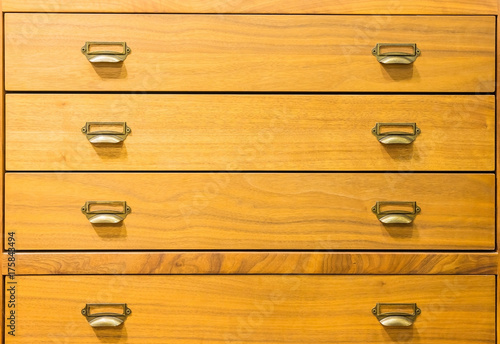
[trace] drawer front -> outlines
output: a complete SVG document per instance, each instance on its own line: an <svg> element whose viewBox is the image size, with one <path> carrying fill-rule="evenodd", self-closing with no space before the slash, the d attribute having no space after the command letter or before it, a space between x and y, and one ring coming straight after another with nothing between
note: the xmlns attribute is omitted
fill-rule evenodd
<svg viewBox="0 0 500 344"><path fill-rule="evenodd" d="M183 343L338 343L352 344L365 343L382 344L395 342L437 344L465 343L472 344L495 344L495 276L303 276L121 276L20 276L16 277L15 336L9 335L10 328L6 327L6 343L55 343L89 344L107 342L136 344ZM86 304L126 303L131 312L122 325L117 327L92 327L81 312ZM421 312L410 327L383 327L371 311L378 303L415 303ZM96 312L105 307L94 307L92 312ZM9 283L5 295L10 296ZM401 307L403 312L408 312L407 307Z"/></svg>
<svg viewBox="0 0 500 344"><path fill-rule="evenodd" d="M118 12L189 13L293 13L348 14L366 13L375 14L427 14L431 13L440 14L489 14L496 15L498 10L497 0L463 0L459 2L455 0L420 0L416 2L403 1L395 3L384 1L351 0L347 1L317 0L313 1L293 0L262 0L240 1L200 0L166 1L122 0L107 0L103 2L93 2L86 0L61 0L48 4L44 1L36 0L2 0L2 7L5 12Z"/></svg>
<svg viewBox="0 0 500 344"><path fill-rule="evenodd" d="M342 92L494 92L495 86L495 16L325 16L303 15L162 15L36 14L8 13L5 17L5 84L8 91L251 91ZM377 43L393 43L416 44L422 53L412 65L381 65L371 53ZM85 42L126 42L132 51L123 63L90 63L81 52ZM388 47L383 53L398 52L404 48ZM36 22L36 29L26 33Z"/></svg>
<svg viewBox="0 0 500 344"><path fill-rule="evenodd" d="M52 174L21 174L7 173L6 178L6 194L5 223L6 233L15 232L17 250L80 250L165 249L169 250L192 249L237 249L241 250L272 249L290 250L297 249L324 249L493 250L495 246L495 175L435 174L401 174L237 173L202 174L194 173L144 174L82 174L76 173ZM416 202L421 211L414 216L408 215L398 218L397 210L413 212L413 204L381 204L378 215L371 210L377 203L394 201ZM123 211L124 204L92 204L82 212L82 207L89 201L121 201L131 208L130 214L113 216L113 211ZM118 223L105 223L104 214ZM384 224L380 221L395 221L399 223Z"/></svg>
<svg viewBox="0 0 500 344"><path fill-rule="evenodd" d="M6 168L11 171L62 170L76 171L94 170L209 170L228 171L251 170L295 170L378 171L493 171L495 159L495 96L447 96L303 95L299 96L273 95L128 95L8 94L6 100ZM123 142L116 144L92 144L82 130L88 122L125 122L131 131ZM415 123L421 133L413 136L414 142L409 144L393 144L381 143L373 131L377 123L408 123ZM380 132L404 131L415 135L414 128L394 128L381 126ZM109 128L117 131L124 128Z"/></svg>

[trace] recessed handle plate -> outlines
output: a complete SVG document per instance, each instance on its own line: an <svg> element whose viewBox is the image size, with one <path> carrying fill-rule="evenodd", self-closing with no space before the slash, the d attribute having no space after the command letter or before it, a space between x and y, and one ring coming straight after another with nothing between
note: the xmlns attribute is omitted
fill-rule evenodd
<svg viewBox="0 0 500 344"><path fill-rule="evenodd" d="M412 64L420 56L421 52L417 47L415 43L378 43L372 50L372 54L376 57L378 62L382 64L401 64L405 65ZM384 50L389 47L400 48L404 48L412 50L411 52L392 51L390 52L381 52L381 50Z"/></svg>
<svg viewBox="0 0 500 344"><path fill-rule="evenodd" d="M417 317L417 316L421 314L421 310L417 307L416 303L377 303L375 307L372 309L372 313L383 326L388 327L407 327L413 325ZM408 309L408 312L400 311L404 309Z"/></svg>
<svg viewBox="0 0 500 344"><path fill-rule="evenodd" d="M416 202L377 202L373 208L372 206L372 211L377 217L381 223L388 224L409 224L413 222L417 215L421 212L421 208L417 204ZM399 209L383 210L381 209L388 207L399 207L397 206L406 207L410 207L413 209L411 211Z"/></svg>
<svg viewBox="0 0 500 344"><path fill-rule="evenodd" d="M421 132L420 128L417 127L416 123L376 123L376 126L372 130L372 134L376 136L377 140L384 145L403 144L407 145L413 143ZM389 131L383 131L384 126L385 127L397 128L396 130ZM408 128L410 131L402 131L403 128ZM397 129L402 128L399 130Z"/></svg>
<svg viewBox="0 0 500 344"><path fill-rule="evenodd" d="M127 215L131 213L131 209L125 201L88 201L81 209L82 212L92 224L114 224L122 222L127 216Z"/></svg>
<svg viewBox="0 0 500 344"><path fill-rule="evenodd" d="M91 327L115 327L119 326L124 323L127 318L131 313L131 309L127 307L127 304L114 304L109 303L105 304L86 304L85 308L81 309L81 314L86 318ZM116 308L123 309L123 311L119 313L111 312L100 312L94 313L93 310L98 308L105 309Z"/></svg>
<svg viewBox="0 0 500 344"><path fill-rule="evenodd" d="M118 144L124 141L132 130L127 126L126 122L87 122L85 126L81 130L86 136L89 141L93 144ZM113 128L117 130L106 130L106 128ZM95 128L100 128L96 131Z"/></svg>
<svg viewBox="0 0 500 344"><path fill-rule="evenodd" d="M84 46L81 49L82 53L85 55L89 62L94 63L119 63L124 61L131 52L130 46L129 48L126 42L86 42ZM105 49L106 46L110 47L119 47L119 50L93 50L97 47L102 47Z"/></svg>

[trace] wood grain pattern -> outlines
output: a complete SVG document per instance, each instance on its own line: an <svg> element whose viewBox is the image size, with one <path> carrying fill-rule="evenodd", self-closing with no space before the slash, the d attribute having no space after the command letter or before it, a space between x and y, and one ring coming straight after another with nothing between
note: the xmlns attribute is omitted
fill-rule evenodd
<svg viewBox="0 0 500 344"><path fill-rule="evenodd" d="M285 95L173 95L129 94L93 95L49 94L8 94L7 98L6 149L7 170L25 171L48 170L58 171L99 170L210 170L227 171L262 170L413 171L493 171L495 149L495 96L413 96L337 95L333 96ZM92 145L80 131L87 121L126 121L132 132L122 145ZM385 146L379 143L371 131L377 122L416 122L422 132L413 144Z"/></svg>
<svg viewBox="0 0 500 344"><path fill-rule="evenodd" d="M496 116L497 120L496 151L496 170L497 182L498 180L498 173L500 170L500 111L500 107L497 106L497 112ZM500 338L500 290L497 285L497 339ZM500 224L500 213L497 209L497 238L496 251L498 252L500 245L500 233L498 224ZM497 16L497 47L500 47L500 35L498 32L498 28L500 28L500 16ZM500 49L497 49L497 70L497 75L500 75L500 65L498 61L500 61ZM497 185L496 189L497 203L497 207L500 203L500 193ZM500 81L497 76L497 90L500 85ZM497 278L500 273L497 269ZM500 0L498 0L498 5L500 5Z"/></svg>
<svg viewBox="0 0 500 344"><path fill-rule="evenodd" d="M264 343L388 343L395 339L409 343L450 344L458 343L479 344L495 344L495 276L56 276L21 276L18 280L18 336L6 338L6 344L31 342L46 343L69 339L74 344L111 342L133 344L152 343ZM92 329L80 312L86 303L108 303L125 303L133 311L124 324L117 328ZM408 328L384 328L370 311L379 302L393 303L416 302L421 311L414 325Z"/></svg>
<svg viewBox="0 0 500 344"><path fill-rule="evenodd" d="M0 44L0 120L0 171L1 175L0 180L0 188L2 195L0 198L0 218L3 219L4 213L3 214L4 206L4 184L5 162L5 144L4 146L5 139L4 134L5 130L4 126L5 112L5 105L4 100L5 98L4 76L4 52L3 50L4 44ZM4 37L3 27L4 28L3 4L0 0L0 11L2 15L0 15L0 37ZM4 316L2 316L0 321L2 341L4 337ZM4 238L4 221L0 221L0 235ZM4 279L2 274L2 290L0 293L0 299L4 300ZM4 248L1 244L0 253L3 257L4 254ZM3 272L4 267L3 258L0 265ZM4 309L2 306L2 315L4 315Z"/></svg>
<svg viewBox="0 0 500 344"><path fill-rule="evenodd" d="M6 89L12 91L241 91L345 92L493 92L495 88L495 16L353 16L213 15L143 15L39 14L8 13L5 17L6 41L5 53L6 73ZM80 51L86 41L126 41L133 51L122 65L91 65ZM382 66L371 53L375 45L382 42L397 43L416 43L423 53L414 64Z"/></svg>
<svg viewBox="0 0 500 344"><path fill-rule="evenodd" d="M7 232L15 232L17 250L133 250L137 249L190 250L275 250L383 249L388 250L491 250L495 248L495 175L419 174L319 174L315 173L227 174L170 173L166 174L51 174L6 174L6 205L5 224ZM92 225L80 210L86 201L107 201L126 201L133 211L122 223L111 225ZM371 210L377 201L416 201L422 211L411 225L382 225Z"/></svg>
<svg viewBox="0 0 500 344"><path fill-rule="evenodd" d="M498 7L496 0L429 0L407 1L399 0L391 1L369 0L277 0L232 0L228 1L212 0L93 0L3 0L4 11L9 12L13 11L18 12L127 12L131 13L140 12L163 13L294 13L351 14L483 14L496 15Z"/></svg>
<svg viewBox="0 0 500 344"><path fill-rule="evenodd" d="M285 274L300 273L381 274L385 273L398 274L498 274L498 253L417 253L413 254L403 253L303 253L299 254L290 252L268 253L223 252L219 253L172 253L150 252L132 253L84 252L82 253L37 253L33 254L19 253L18 258L20 266L18 273L35 274L83 274L96 273L113 274L128 273L132 274L197 273L277 273ZM34 0L3 0L3 6L13 11L83 11L87 12L100 11L133 12L137 11L152 12L189 12L238 13L276 13L284 8L289 13L318 13L405 14L497 14L497 9L493 10L491 1L444 1L394 2L395 6L388 9L387 2L365 0L341 1L291 1L284 7L280 0L242 1L156 1L108 0L96 2L92 1L87 2L59 0L40 1ZM128 339L127 327L119 333L121 338L117 339L112 332L110 337L106 337L110 332L90 333L91 343L107 341L129 343L143 343L140 337ZM67 326L56 336L50 334L44 339L33 337L20 337L15 342L31 343L36 342L68 342L73 334L71 326ZM492 326L490 321L472 341L467 338L453 338L450 343L465 341L469 343L495 343L491 338ZM264 330L271 326L273 333L289 333L288 323L271 321L264 325ZM402 335L406 342L428 342L425 337L412 331L411 335ZM380 339L372 337L373 342L387 342L399 338L397 331L388 332ZM478 317L483 320L484 313L470 311L466 314L460 309L460 319ZM448 281L443 284L446 288L435 304L437 309L441 311L439 301L450 292L456 296L454 289L450 289ZM45 17L39 17L23 26L24 34L37 26L38 21L45 21ZM308 293L298 292L292 300L303 299L305 295L314 298L319 294L315 291ZM334 312L337 304L346 305L345 300L325 305L315 300L322 307L331 307L327 312ZM262 295L260 291L249 296L246 289L234 294L249 300L256 295ZM268 337L266 332L266 336L262 335L262 342L282 342L284 337ZM455 328L451 325L444 331L445 337L434 341L445 344L448 336ZM60 295L55 291L57 283L47 281L54 299L60 299ZM293 328L302 331L310 324L316 324L317 318ZM489 293L493 290L491 279L486 283L474 283L475 287L486 285ZM260 308L251 309L247 308L249 322L252 314L260 315ZM202 288L199 286L176 295L182 297L192 291L197 293ZM291 306L287 309L281 308L285 318L290 320ZM483 304L490 306L488 319L494 317L490 305L493 304L493 298ZM45 304L50 314L54 313L53 302ZM6 257L4 253L2 261L3 274L6 274ZM192 339L183 337L186 343L199 342L199 338ZM75 281L75 276L63 276L74 279L68 284L77 285L82 281ZM471 288L471 284L456 286L459 290ZM268 285L267 291L271 290L276 291L276 283ZM176 334L184 330L184 323L178 325ZM221 297L227 297L227 293L222 289L224 285L219 289ZM309 338L294 338L298 342L308 342ZM102 276L90 278L97 282L103 282ZM249 286L259 285L254 290L262 290L261 282ZM180 288L187 284L178 283L173 289ZM101 299L109 294L101 293L96 298ZM204 342L223 342L209 338ZM151 284L141 278L142 286ZM467 309L471 309L475 306L470 301ZM241 322L232 328L241 329ZM211 299L213 291L205 292ZM247 307L250 302L245 300L242 304ZM307 319L311 319L313 313L309 311ZM305 276L289 276L289 278L302 278ZM35 281L36 287L45 285ZM213 331L213 323L206 327ZM352 295L358 301L355 289ZM49 332L47 324L42 331ZM144 80L145 85L149 86L149 80ZM293 311L300 309L293 304ZM312 338L318 338L316 329L315 334ZM212 284L219 285L219 279ZM329 286L323 286L325 293ZM426 322L434 322L434 317ZM162 314L163 308L157 312ZM235 310L232 308L233 319ZM364 278L358 275L354 278ZM426 276L432 278L441 276ZM243 332L249 328L243 327ZM349 338L344 343L350 343ZM35 286L29 288L34 291ZM212 314L205 317L211 318ZM293 323L298 323L302 318ZM286 331L281 328L286 327Z"/></svg>
<svg viewBox="0 0 500 344"><path fill-rule="evenodd" d="M17 272L21 275L36 275L123 274L153 275L160 274L324 274L351 274L438 275L463 274L467 275L496 274L498 265L498 253L438 253L434 252L416 253L400 252L396 253L378 252L103 252L17 253ZM3 275L7 274L4 263ZM5 263L7 258L6 254L2 258Z"/></svg>

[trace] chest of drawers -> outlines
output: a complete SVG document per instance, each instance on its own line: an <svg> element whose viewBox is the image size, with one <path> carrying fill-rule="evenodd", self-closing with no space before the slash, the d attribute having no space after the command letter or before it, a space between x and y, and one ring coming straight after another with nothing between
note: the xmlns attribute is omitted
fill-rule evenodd
<svg viewBox="0 0 500 344"><path fill-rule="evenodd" d="M498 300L496 51L498 1L307 1L257 0L121 1L3 0L3 105L3 244L4 343L320 343L456 343L493 344L497 342Z"/></svg>

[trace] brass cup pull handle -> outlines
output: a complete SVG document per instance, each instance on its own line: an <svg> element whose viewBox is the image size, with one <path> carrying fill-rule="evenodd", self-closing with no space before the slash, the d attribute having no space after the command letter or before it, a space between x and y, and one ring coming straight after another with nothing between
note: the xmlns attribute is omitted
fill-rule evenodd
<svg viewBox="0 0 500 344"><path fill-rule="evenodd" d="M129 48L126 42L86 42L84 46L81 49L82 53L85 55L89 62L94 63L119 63L124 61L131 52L130 46ZM97 47L112 48L118 48L118 50L93 50Z"/></svg>
<svg viewBox="0 0 500 344"><path fill-rule="evenodd" d="M421 310L417 307L416 303L400 303L377 303L375 307L372 309L372 313L383 326L388 327L407 327L413 325L417 317L417 316L421 314ZM395 311L384 311L384 309L390 310L391 309L409 309L409 312Z"/></svg>
<svg viewBox="0 0 500 344"><path fill-rule="evenodd" d="M405 44L397 43L378 43L372 50L372 54L376 57L378 62L382 64L402 64L406 65L411 64L420 56L421 52L414 43ZM392 47L399 48L403 47L412 49L412 52L400 52L396 51L388 52L380 52L388 47Z"/></svg>
<svg viewBox="0 0 500 344"><path fill-rule="evenodd" d="M81 314L86 318L91 327L114 327L119 326L124 323L127 318L131 313L131 309L127 307L127 304L111 304L86 304L85 308L81 309ZM105 312L93 313L92 310L97 308L122 308L124 312L120 313L110 312Z"/></svg>
<svg viewBox="0 0 500 344"><path fill-rule="evenodd" d="M89 141L93 144L118 144L124 141L131 132L131 129L127 126L126 122L87 122L85 126L81 130L86 136ZM102 130L107 127L114 128L118 130ZM97 127L100 130L93 130Z"/></svg>
<svg viewBox="0 0 500 344"><path fill-rule="evenodd" d="M127 216L127 215L131 213L131 209L125 201L88 201L81 209L82 213L86 216L90 223L95 224L114 224L122 222ZM101 209L104 207L108 207L111 209ZM91 208L100 208L94 210Z"/></svg>
<svg viewBox="0 0 500 344"><path fill-rule="evenodd" d="M375 213L378 219L381 223L388 224L409 224L413 222L417 215L421 212L421 208L417 206L416 202L377 202L375 206L372 208L372 212ZM400 206L411 207L412 209L411 211L394 209L388 210L381 210L381 208L392 207L394 206Z"/></svg>
<svg viewBox="0 0 500 344"><path fill-rule="evenodd" d="M385 145L400 144L405 144L407 145L413 143L421 132L421 129L417 127L416 123L376 123L376 126L372 130L372 134L376 136L377 140L381 143ZM400 128L407 128L410 130L406 132L401 130L383 131L383 127Z"/></svg>

